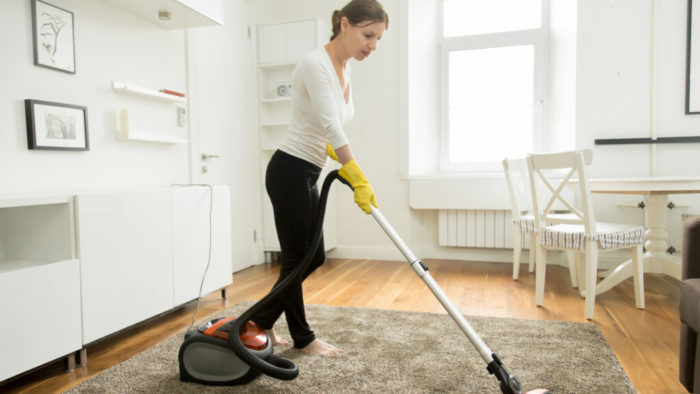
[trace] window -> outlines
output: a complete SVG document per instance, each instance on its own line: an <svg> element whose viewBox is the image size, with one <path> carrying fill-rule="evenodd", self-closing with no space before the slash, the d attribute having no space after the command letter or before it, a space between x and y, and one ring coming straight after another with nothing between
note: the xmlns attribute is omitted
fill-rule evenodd
<svg viewBox="0 0 700 394"><path fill-rule="evenodd" d="M442 21L442 123L440 167L444 170L461 170L485 172L502 171L500 161L507 156L519 156L538 150L543 133L543 117L541 105L543 93L546 44L544 21L547 0L443 0L440 14Z"/></svg>

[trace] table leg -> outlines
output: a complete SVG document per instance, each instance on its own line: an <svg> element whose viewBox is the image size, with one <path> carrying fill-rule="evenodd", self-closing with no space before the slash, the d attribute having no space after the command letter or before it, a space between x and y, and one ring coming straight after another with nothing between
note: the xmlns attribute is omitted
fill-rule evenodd
<svg viewBox="0 0 700 394"><path fill-rule="evenodd" d="M668 245L666 241L668 235L666 230L667 226L667 214L668 196L665 194L652 194L645 197L645 224L647 229L645 235L646 240L645 243L646 253L644 254L645 272L662 273L673 277L680 280L681 276L681 267L679 259L667 254Z"/></svg>
<svg viewBox="0 0 700 394"><path fill-rule="evenodd" d="M681 266L679 258L665 253L668 247L666 225L668 198L665 194L646 195L645 202L645 225L647 229L645 233L645 245L646 251L643 256L644 268L644 273L660 273L671 276L677 279L681 280ZM606 273L605 278L598 283L596 289L596 294L603 293L623 281L632 276L632 259L624 262Z"/></svg>

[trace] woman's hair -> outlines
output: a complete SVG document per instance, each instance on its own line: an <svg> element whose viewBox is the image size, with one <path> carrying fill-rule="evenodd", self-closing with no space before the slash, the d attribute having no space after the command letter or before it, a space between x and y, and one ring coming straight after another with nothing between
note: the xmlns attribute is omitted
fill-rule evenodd
<svg viewBox="0 0 700 394"><path fill-rule="evenodd" d="M343 17L347 18L350 24L355 26L362 22L367 21L373 23L384 22L387 29L389 25L389 18L382 6L377 0L352 0L340 10L335 10L332 15L332 32L331 41L337 37L341 31L341 21Z"/></svg>

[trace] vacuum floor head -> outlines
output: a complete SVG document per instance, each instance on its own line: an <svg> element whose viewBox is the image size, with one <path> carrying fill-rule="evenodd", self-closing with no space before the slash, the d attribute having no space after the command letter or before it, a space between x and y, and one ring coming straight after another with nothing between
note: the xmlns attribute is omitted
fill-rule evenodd
<svg viewBox="0 0 700 394"><path fill-rule="evenodd" d="M180 380L212 385L233 385L244 384L256 378L260 373L238 358L231 348L228 342L231 327L236 317L226 317L211 320L201 325L196 329L188 331L185 335L185 340L180 348L179 354ZM261 327L248 321L239 334L242 343L253 353L265 360L273 354L272 342L268 336Z"/></svg>

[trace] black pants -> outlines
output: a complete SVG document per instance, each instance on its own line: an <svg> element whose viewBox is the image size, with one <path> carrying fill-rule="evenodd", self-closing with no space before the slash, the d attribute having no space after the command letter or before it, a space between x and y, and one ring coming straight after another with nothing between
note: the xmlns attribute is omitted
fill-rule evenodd
<svg viewBox="0 0 700 394"><path fill-rule="evenodd" d="M313 237L313 227L315 211L319 203L319 193L316 184L322 169L311 163L278 150L273 155L266 172L266 188L273 207L276 228L281 250L281 268L277 284L292 272L308 250ZM306 320L301 281L291 285L287 290L281 293L270 307L260 312L251 319L266 329L271 329L278 318L284 312L292 339L296 348L303 348L316 339ZM322 240L309 266L303 275L302 281L325 261L324 245Z"/></svg>

